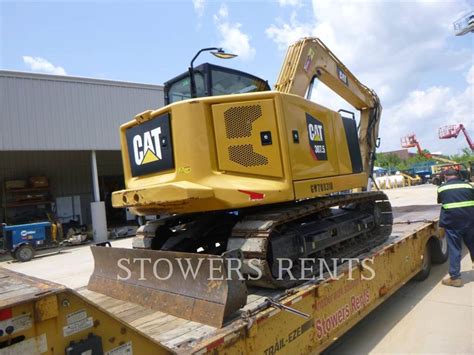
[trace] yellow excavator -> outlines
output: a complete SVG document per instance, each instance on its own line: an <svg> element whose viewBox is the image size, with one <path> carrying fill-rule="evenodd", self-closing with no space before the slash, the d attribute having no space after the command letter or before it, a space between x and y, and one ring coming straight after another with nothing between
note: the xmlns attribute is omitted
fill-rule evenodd
<svg viewBox="0 0 474 355"><path fill-rule="evenodd" d="M202 65L171 80L165 84L166 107L143 112L121 127L121 141L126 189L113 193L112 200L114 207L128 207L139 216L156 215L162 216L140 227L133 241L134 249L92 247L96 267L87 287L116 298L131 301L187 319L217 326L246 304L247 287L290 288L322 271L316 262L309 268L300 261L355 257L386 241L392 230L392 211L386 195L379 191L366 191L373 169L382 106L375 92L363 85L318 38L304 38L289 47L278 79L272 92L264 80L249 74L209 64ZM311 89L317 78L361 112L358 124L352 112L341 110L336 112L311 101ZM193 275L182 272L196 269L200 271ZM210 275L209 270L217 271L217 275Z"/></svg>

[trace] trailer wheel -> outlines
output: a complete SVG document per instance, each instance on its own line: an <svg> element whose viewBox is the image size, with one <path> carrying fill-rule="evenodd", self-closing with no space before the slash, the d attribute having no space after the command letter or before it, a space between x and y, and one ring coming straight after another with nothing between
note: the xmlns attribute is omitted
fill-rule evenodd
<svg viewBox="0 0 474 355"><path fill-rule="evenodd" d="M26 262L31 260L34 256L35 255L35 251L31 245L27 244L22 244L15 252L15 258L21 262Z"/></svg>
<svg viewBox="0 0 474 355"><path fill-rule="evenodd" d="M444 237L439 239L437 238L432 238L430 241L431 257L432 263L437 264L442 264L446 262L448 258L449 254L448 250L447 239L445 235Z"/></svg>
<svg viewBox="0 0 474 355"><path fill-rule="evenodd" d="M412 278L417 281L421 281L425 280L429 276L431 269L431 250L430 243L427 243L424 250L422 266L421 270Z"/></svg>

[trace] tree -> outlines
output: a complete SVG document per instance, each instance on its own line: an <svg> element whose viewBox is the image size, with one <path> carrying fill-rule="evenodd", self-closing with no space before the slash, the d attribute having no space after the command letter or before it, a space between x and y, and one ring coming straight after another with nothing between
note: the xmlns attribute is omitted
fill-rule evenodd
<svg viewBox="0 0 474 355"><path fill-rule="evenodd" d="M474 161L474 155L470 148L463 148L461 154L452 155L451 154L450 159L455 161L459 163L465 163Z"/></svg>
<svg viewBox="0 0 474 355"><path fill-rule="evenodd" d="M384 153L378 153L376 156L376 165L386 169L390 171L395 170L400 170L400 168L403 162L401 158L395 154L391 153L388 154Z"/></svg>

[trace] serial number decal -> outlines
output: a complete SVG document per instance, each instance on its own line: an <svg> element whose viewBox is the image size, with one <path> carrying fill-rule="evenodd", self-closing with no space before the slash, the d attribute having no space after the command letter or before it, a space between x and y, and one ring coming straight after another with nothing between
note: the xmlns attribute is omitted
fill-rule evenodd
<svg viewBox="0 0 474 355"><path fill-rule="evenodd" d="M76 322L80 321L87 318L87 314L86 310L80 310L75 312L67 314L66 316L67 324L69 325Z"/></svg>
<svg viewBox="0 0 474 355"><path fill-rule="evenodd" d="M313 320L311 319L306 322L297 328L289 332L287 336L276 340L274 344L264 350L264 355L272 355L277 353L283 350L286 346L294 341L307 331L313 327Z"/></svg>
<svg viewBox="0 0 474 355"><path fill-rule="evenodd" d="M107 352L106 355L133 355L132 344L132 342L130 341L117 347Z"/></svg>
<svg viewBox="0 0 474 355"><path fill-rule="evenodd" d="M75 322L63 327L63 333L64 337L70 336L77 333L92 327L93 325L93 317L89 317Z"/></svg>
<svg viewBox="0 0 474 355"><path fill-rule="evenodd" d="M333 183L332 182L328 182L328 183L315 184L311 184L310 189L311 189L311 193L315 193L329 191L334 189Z"/></svg>

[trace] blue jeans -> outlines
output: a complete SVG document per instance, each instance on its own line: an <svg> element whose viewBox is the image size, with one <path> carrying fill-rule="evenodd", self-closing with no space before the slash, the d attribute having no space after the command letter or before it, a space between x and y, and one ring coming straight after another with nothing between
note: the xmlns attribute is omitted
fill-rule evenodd
<svg viewBox="0 0 474 355"><path fill-rule="evenodd" d="M451 279L457 279L461 278L460 269L462 249L462 242L463 240L470 253L471 258L474 262L474 232L472 228L467 228L463 229L445 229L448 246L449 254L449 272Z"/></svg>

